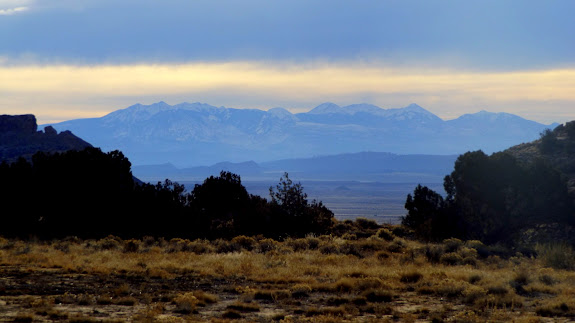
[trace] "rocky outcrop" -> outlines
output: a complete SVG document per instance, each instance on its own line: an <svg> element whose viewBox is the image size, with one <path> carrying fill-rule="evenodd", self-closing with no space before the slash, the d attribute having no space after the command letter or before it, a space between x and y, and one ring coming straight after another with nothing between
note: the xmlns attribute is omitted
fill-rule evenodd
<svg viewBox="0 0 575 323"><path fill-rule="evenodd" d="M74 135L69 131L64 131L59 133L52 127L46 127L44 132L36 130L38 129L35 115L0 115L0 161L13 162L20 157L30 160L33 155L39 151L50 153L62 152L70 150L81 150L92 145Z"/></svg>
<svg viewBox="0 0 575 323"><path fill-rule="evenodd" d="M0 115L0 134L10 134L10 133L22 135L31 135L37 132L37 126L36 119L34 115L29 114L27 115L19 115L15 116L9 115Z"/></svg>

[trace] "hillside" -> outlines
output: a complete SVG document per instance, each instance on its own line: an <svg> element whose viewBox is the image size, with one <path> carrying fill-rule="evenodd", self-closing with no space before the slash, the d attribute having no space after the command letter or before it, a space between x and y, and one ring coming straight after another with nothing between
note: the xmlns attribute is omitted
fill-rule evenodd
<svg viewBox="0 0 575 323"><path fill-rule="evenodd" d="M135 165L149 165L170 163L180 168L213 164L224 161L237 163L252 160L260 163L274 160L354 153L365 151L383 151L398 154L426 154L445 155L460 154L466 151L480 149L488 153L502 150L514 145L535 140L539 133L556 125L545 125L510 114L485 112L465 115L453 120L443 120L425 109L415 104L399 109L385 109L369 104L357 104L341 107L332 103L325 103L307 112L293 114L284 108L274 108L269 110L224 108L202 103L183 103L172 106L164 102L149 105L136 104L125 109L118 110L100 118L72 120L52 125L55 129L72 131L105 151L118 149L124 152Z"/></svg>
<svg viewBox="0 0 575 323"><path fill-rule="evenodd" d="M539 159L543 160L553 167L560 171L567 177L570 194L575 194L575 121L571 121L564 125L560 125L553 130L549 130L542 133L540 138L534 141L511 147L504 151L516 157L519 160L526 163Z"/></svg>
<svg viewBox="0 0 575 323"><path fill-rule="evenodd" d="M445 198L424 186L418 185L412 194L408 195L405 208L409 211L401 223L414 229L419 236L426 239L435 240L453 237L464 239L476 239L486 243L504 243L516 246L531 246L541 243L557 242L575 244L572 233L575 226L575 141L575 122L571 121L552 130L547 130L541 133L540 139L512 147L504 151L489 155L479 150L465 153L457 158L452 173L444 178Z"/></svg>

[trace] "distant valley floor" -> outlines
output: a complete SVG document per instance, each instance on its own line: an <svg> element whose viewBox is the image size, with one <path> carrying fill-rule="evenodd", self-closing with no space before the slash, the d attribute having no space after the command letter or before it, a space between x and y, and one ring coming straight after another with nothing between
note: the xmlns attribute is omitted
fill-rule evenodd
<svg viewBox="0 0 575 323"><path fill-rule="evenodd" d="M418 183L393 183L346 181L312 181L306 180L301 183L310 201L314 199L321 201L333 212L338 220L354 219L360 217L372 219L381 224L387 223L392 224L398 224L406 212L404 208L407 194L412 193ZM277 182L269 181L241 181L249 193L267 198L269 194L269 186L276 186ZM443 192L442 183L436 182L434 183L420 183L438 192ZM183 181L182 183L189 191L193 190L194 185L201 182Z"/></svg>

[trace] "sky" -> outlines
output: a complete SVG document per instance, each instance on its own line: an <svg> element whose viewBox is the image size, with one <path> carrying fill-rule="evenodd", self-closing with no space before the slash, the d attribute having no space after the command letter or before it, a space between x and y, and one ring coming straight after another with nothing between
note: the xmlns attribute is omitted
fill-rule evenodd
<svg viewBox="0 0 575 323"><path fill-rule="evenodd" d="M482 110L513 113L542 123L565 122L575 119L575 1L487 0L480 1L430 0L293 0L287 1L241 0L0 0L0 114L35 114L39 124L82 118L97 117L134 104L202 102L217 106L265 109L283 107L295 113L307 111L324 102L332 102L342 106L357 103L370 103L385 108L397 108L416 103L446 120Z"/></svg>

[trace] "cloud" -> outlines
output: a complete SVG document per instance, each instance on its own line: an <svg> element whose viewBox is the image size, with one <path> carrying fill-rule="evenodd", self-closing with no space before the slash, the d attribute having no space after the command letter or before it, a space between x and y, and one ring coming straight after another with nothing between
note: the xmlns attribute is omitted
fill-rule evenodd
<svg viewBox="0 0 575 323"><path fill-rule="evenodd" d="M552 68L573 65L575 46L571 31L575 29L575 19L571 19L575 6L574 1L556 1L551 5L536 1L360 1L327 0L309 1L302 0L280 1L256 0L200 0L192 1L170 0L50 0L12 1L5 8L28 7L35 15L20 15L22 19L1 19L0 24L0 40L3 55L16 59L22 55L34 55L38 62L85 62L91 64L155 62L266 60L270 59L306 61L310 59L350 60L361 59L385 59L396 64L409 64L415 60L442 61L453 67L457 67L450 58L457 57L468 67L484 69L519 70L526 68Z"/></svg>
<svg viewBox="0 0 575 323"><path fill-rule="evenodd" d="M0 105L12 111L26 111L37 114L39 119L59 116L60 120L91 116L95 117L138 102L149 103L163 100L175 103L186 101L201 101L216 105L240 108L267 108L283 106L294 111L307 110L325 101L333 101L340 104L367 102L386 108L399 107L415 102L446 119L483 110L514 113L540 122L565 121L575 118L572 107L575 103L575 69L558 69L506 72L484 72L441 69L398 68L381 65L350 63L335 64L323 63L310 64L230 62L226 63L200 63L145 65L47 66L24 66L0 67Z"/></svg>
<svg viewBox="0 0 575 323"><path fill-rule="evenodd" d="M29 8L27 7L14 7L16 8L0 9L0 15L11 15L29 10Z"/></svg>
<svg viewBox="0 0 575 323"><path fill-rule="evenodd" d="M7 16L9 15L13 15L27 11L30 9L30 5L34 2L31 0L0 0L0 16L2 15Z"/></svg>
<svg viewBox="0 0 575 323"><path fill-rule="evenodd" d="M0 8L3 9L16 7L29 5L31 2L31 0L0 0Z"/></svg>

